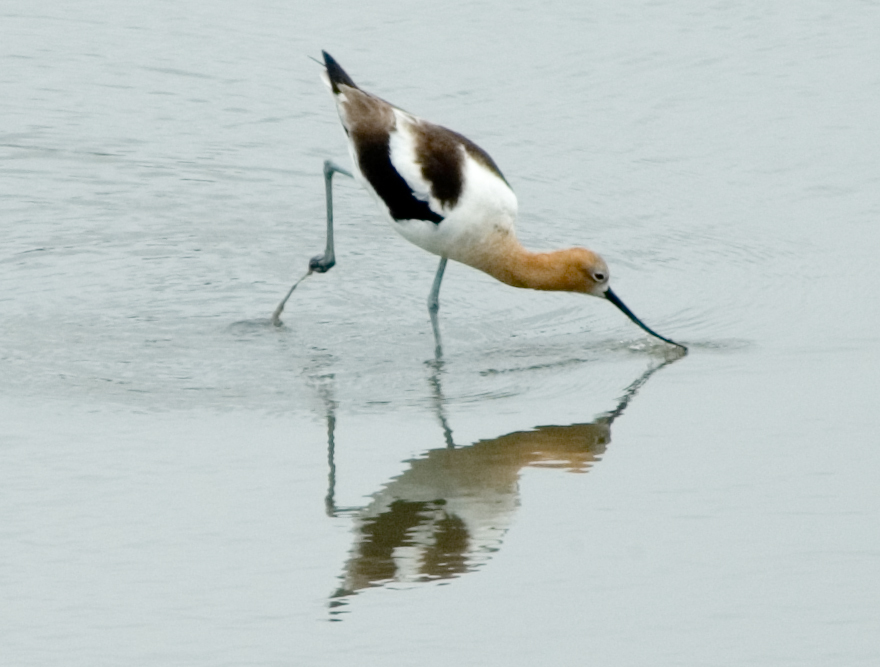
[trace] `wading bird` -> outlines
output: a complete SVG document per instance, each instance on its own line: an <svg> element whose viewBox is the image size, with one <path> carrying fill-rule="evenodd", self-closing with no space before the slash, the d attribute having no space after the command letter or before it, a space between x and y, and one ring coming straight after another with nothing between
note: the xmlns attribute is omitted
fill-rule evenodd
<svg viewBox="0 0 880 667"><path fill-rule="evenodd" d="M482 149L462 135L412 115L359 88L335 60L324 51L324 79L335 100L354 167L354 175L330 161L324 163L327 215L326 251L310 260L308 273L293 285L272 316L277 325L284 306L297 284L313 272L324 273L335 265L332 204L332 176L337 172L360 181L387 214L396 230L410 242L441 258L427 302L439 354L440 341L437 317L440 285L449 258L482 271L511 286L539 290L579 292L609 300L648 334L686 351L685 347L654 332L636 317L609 287L609 271L604 259L590 250L579 247L537 253L522 247L515 234L517 198L492 158Z"/></svg>

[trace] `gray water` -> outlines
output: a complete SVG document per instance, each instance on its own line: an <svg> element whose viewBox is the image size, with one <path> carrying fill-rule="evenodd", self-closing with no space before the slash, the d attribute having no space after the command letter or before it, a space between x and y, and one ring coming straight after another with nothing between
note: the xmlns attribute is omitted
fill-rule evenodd
<svg viewBox="0 0 880 667"><path fill-rule="evenodd" d="M7 0L0 7L0 653L2 665L534 665L875 665L880 663L880 410L877 250L880 246L880 8L878 2L682 3L390 3L76 2L51 4ZM529 248L587 245L607 258L615 290L650 327L691 347L684 359L645 335L611 306L585 296L517 291L463 266L450 266L441 292L442 361L436 361L425 302L437 260L395 236L367 194L343 178L336 185L338 267L303 283L288 304L282 328L269 325L270 312L324 243L322 160L348 161L335 110L310 59L331 52L359 84L410 111L463 132L492 154L520 199L520 237Z"/></svg>

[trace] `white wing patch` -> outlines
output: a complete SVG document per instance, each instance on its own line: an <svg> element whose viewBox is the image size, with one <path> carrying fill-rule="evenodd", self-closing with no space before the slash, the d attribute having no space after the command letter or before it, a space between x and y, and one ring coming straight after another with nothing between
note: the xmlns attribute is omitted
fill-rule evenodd
<svg viewBox="0 0 880 667"><path fill-rule="evenodd" d="M447 213L439 201L431 195L431 184L423 177L421 164L417 161L416 152L416 140L411 128L419 120L394 107L395 129L389 134L389 148L390 160L394 168L406 182L417 199L426 202L431 210L444 218Z"/></svg>
<svg viewBox="0 0 880 667"><path fill-rule="evenodd" d="M455 206L444 212L446 218L438 224L420 220L397 221L394 226L401 235L414 244L434 254L447 257L472 266L477 265L483 248L492 246L496 240L515 236L515 223L517 212L517 198L508 185L493 172L467 154L463 163L463 190Z"/></svg>

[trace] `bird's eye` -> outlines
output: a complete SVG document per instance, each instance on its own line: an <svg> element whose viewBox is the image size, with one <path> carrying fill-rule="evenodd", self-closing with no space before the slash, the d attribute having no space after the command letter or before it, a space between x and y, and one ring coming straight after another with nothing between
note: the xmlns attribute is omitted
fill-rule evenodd
<svg viewBox="0 0 880 667"><path fill-rule="evenodd" d="M605 273L601 272L595 272L593 275L594 280L597 282L604 282L606 278L606 277Z"/></svg>

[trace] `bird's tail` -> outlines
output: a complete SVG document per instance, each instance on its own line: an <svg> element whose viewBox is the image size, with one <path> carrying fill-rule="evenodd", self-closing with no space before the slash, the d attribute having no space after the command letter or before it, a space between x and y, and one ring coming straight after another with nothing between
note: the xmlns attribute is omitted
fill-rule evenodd
<svg viewBox="0 0 880 667"><path fill-rule="evenodd" d="M334 58L325 51L322 51L326 68L326 79L335 95L340 93L339 85L345 85L353 88L357 88L357 86L345 71L341 67Z"/></svg>

